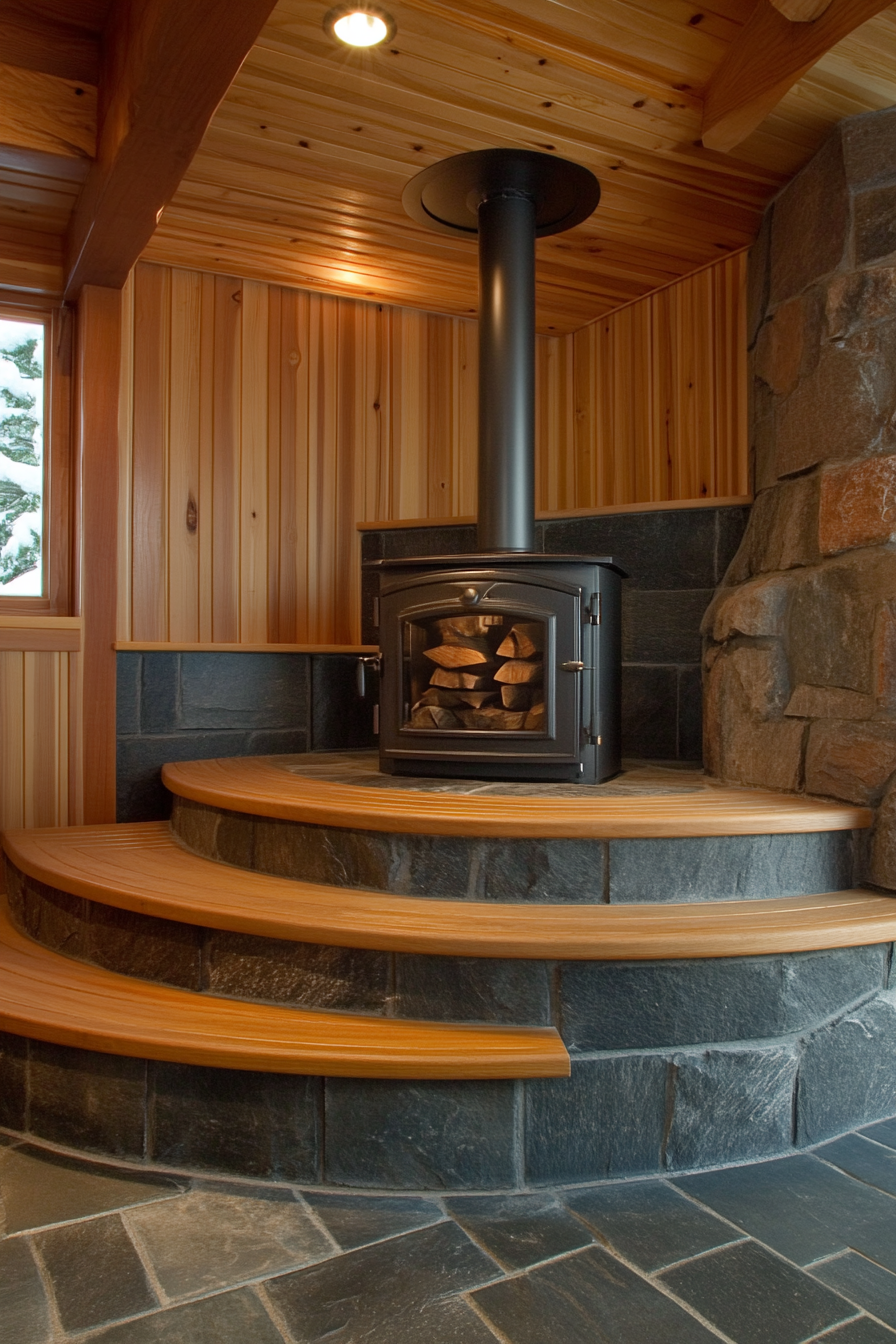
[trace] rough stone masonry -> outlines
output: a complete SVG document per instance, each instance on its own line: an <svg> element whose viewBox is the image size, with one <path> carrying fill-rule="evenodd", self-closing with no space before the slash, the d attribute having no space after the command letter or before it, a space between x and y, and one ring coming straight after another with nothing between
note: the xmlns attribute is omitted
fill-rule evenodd
<svg viewBox="0 0 896 1344"><path fill-rule="evenodd" d="M750 435L756 497L744 539L704 619L705 762L709 771L727 780L825 796L878 809L862 877L896 890L896 107L842 121L811 161L769 206L750 256L748 310L751 392Z"/></svg>

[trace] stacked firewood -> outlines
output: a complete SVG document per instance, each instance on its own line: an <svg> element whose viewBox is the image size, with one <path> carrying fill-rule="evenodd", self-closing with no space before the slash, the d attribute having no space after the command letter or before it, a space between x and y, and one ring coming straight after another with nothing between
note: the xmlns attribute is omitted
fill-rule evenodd
<svg viewBox="0 0 896 1344"><path fill-rule="evenodd" d="M544 725L544 626L539 623L516 622L505 635L503 615L461 615L433 621L431 633L439 642L422 651L434 666L428 687L412 708L411 726L419 728L494 730L541 730Z"/></svg>

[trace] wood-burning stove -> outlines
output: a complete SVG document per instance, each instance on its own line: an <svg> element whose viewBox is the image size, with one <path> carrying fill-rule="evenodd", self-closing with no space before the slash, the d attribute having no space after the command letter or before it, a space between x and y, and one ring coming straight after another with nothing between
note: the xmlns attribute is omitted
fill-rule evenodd
<svg viewBox="0 0 896 1344"><path fill-rule="evenodd" d="M480 267L479 462L479 553L465 556L370 562L380 573L378 616L382 684L379 715L380 765L386 773L599 783L619 771L620 571L610 557L545 556L534 551L534 443L535 239L581 223L596 207L601 189L589 170L552 156L523 150L487 150L461 155L430 167L409 182L402 201L413 218L443 232L478 235Z"/></svg>

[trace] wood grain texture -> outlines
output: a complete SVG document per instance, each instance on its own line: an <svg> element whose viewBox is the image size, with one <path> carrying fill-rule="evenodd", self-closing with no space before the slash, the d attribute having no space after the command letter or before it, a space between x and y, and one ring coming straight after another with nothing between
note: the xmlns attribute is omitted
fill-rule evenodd
<svg viewBox="0 0 896 1344"><path fill-rule="evenodd" d="M69 772L70 733L80 708L70 686L74 655L64 651L35 650L29 632L22 632L24 648L8 649L0 638L0 829L12 826L59 826L77 820L78 812L70 795ZM0 636L12 632L0 629Z"/></svg>
<svg viewBox="0 0 896 1344"><path fill-rule="evenodd" d="M0 1029L24 1036L105 1053L226 1068L330 1076L397 1078L480 1078L561 1077L569 1074L569 1057L555 1029L451 1025L276 1007L191 993L105 971L54 953L16 932L4 901L0 913Z"/></svg>
<svg viewBox="0 0 896 1344"><path fill-rule="evenodd" d="M93 158L96 150L97 89L80 81L0 63L0 142L23 149L69 158Z"/></svg>
<svg viewBox="0 0 896 1344"><path fill-rule="evenodd" d="M356 645L360 630L358 523L470 519L476 506L477 323L140 263L126 297L125 349L133 351L123 372L122 480L131 482L120 532L128 598L120 603L118 638L140 642ZM717 498L742 500L747 492L746 377L743 359L745 258L737 255L568 337L538 338L537 479L541 516Z"/></svg>
<svg viewBox="0 0 896 1344"><path fill-rule="evenodd" d="M769 791L723 786L705 778L700 792L664 793L637 797L604 795L543 797L487 796L385 789L329 782L315 775L302 776L262 756L166 764L163 769L163 782L175 795L220 808L283 819L395 833L504 837L562 837L615 838L774 834L867 828L873 819L871 809Z"/></svg>
<svg viewBox="0 0 896 1344"><path fill-rule="evenodd" d="M409 953L482 957L587 960L693 959L815 950L888 941L896 936L896 904L891 897L855 890L787 898L660 905L550 905L452 901L406 897L279 878L214 863L183 850L172 838L166 822L120 826L6 832L3 848L18 869L53 888L118 908L184 923L278 939Z"/></svg>

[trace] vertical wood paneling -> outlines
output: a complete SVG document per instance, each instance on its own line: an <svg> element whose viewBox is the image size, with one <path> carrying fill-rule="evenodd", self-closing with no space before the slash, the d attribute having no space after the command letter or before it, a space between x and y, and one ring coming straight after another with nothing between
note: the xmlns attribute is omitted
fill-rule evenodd
<svg viewBox="0 0 896 1344"><path fill-rule="evenodd" d="M72 683L70 663L75 656L62 652L28 652L0 651L0 828L67 825L80 819L78 807L69 805L69 730L75 716L70 712Z"/></svg>
<svg viewBox="0 0 896 1344"><path fill-rule="evenodd" d="M131 566L132 601L119 601L120 639L213 642L352 642L360 630L357 522L472 515L476 510L477 330L476 322L142 264L136 268L130 324L134 358L122 361L124 378L133 364L133 417L122 471L134 481L119 536ZM745 259L739 255L584 327L573 336L538 338L536 380L538 508L551 511L747 493L744 309Z"/></svg>

